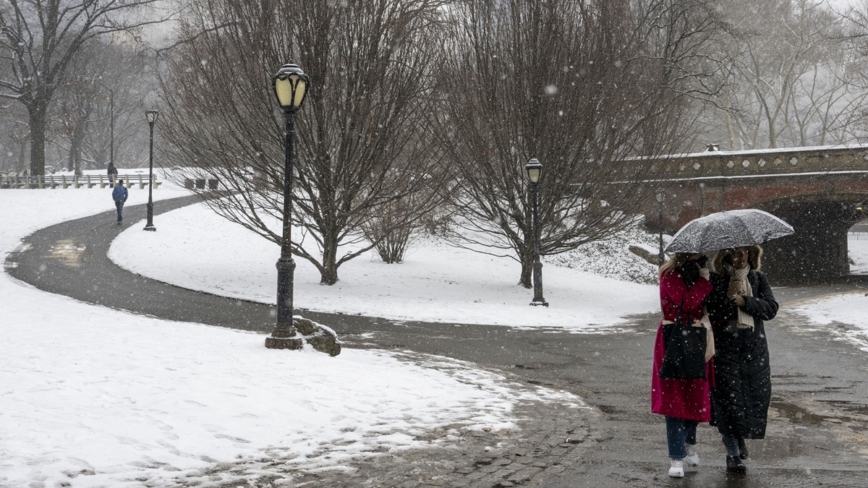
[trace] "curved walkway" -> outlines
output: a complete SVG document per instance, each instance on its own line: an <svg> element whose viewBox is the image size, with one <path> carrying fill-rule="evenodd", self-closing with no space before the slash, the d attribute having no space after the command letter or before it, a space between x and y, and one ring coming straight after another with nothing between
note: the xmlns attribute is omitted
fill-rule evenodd
<svg viewBox="0 0 868 488"><path fill-rule="evenodd" d="M269 325L275 322L270 318L269 307L259 304L214 296L176 287L141 277L119 267L106 256L114 238L131 225L139 225L134 216L145 214L145 205L125 207L128 224L116 226L114 210L88 217L58 224L39 231L26 238L21 246L7 258L7 270L14 277L49 292L68 296L86 302L170 320L193 322L259 331L270 331ZM155 225L159 233L159 214L198 202L199 197L192 196L155 202Z"/></svg>
<svg viewBox="0 0 868 488"><path fill-rule="evenodd" d="M655 314L636 317L620 334L573 334L549 330L522 330L499 326L456 327L452 324L396 322L378 318L299 311L302 315L333 327L349 347L373 347L442 355L472 362L527 383L567 390L584 397L596 410L573 410L551 403L521 405L517 412L520 430L500 433L481 432L455 439L452 432L431 432L431 439L450 435L445 447L418 450L357 461L354 472L291 473L297 484L308 486L446 486L647 487L671 483L665 472L666 456L662 420L648 412L649 364L657 318ZM728 477L723 468L723 453L716 431L704 425L698 433L704 466L679 482L675 486L728 486L744 488L771 486L868 486L868 470L859 450L868 453L864 429L868 416L867 357L847 344L831 341L824 335L799 331L799 317L783 313L767 329L772 350L775 395L768 439L751 444L750 474L744 478ZM66 295L90 303L171 320L195 322L270 333L275 321L271 306L178 288L130 273L111 262L106 255L113 238L124 228L114 224L114 211L59 224L34 233L7 259L6 270L14 277L49 292ZM197 202L197 196L156 202L155 225L160 232L159 214ZM794 298L824 292L784 288L780 294ZM128 207L126 215L144 215L144 205Z"/></svg>

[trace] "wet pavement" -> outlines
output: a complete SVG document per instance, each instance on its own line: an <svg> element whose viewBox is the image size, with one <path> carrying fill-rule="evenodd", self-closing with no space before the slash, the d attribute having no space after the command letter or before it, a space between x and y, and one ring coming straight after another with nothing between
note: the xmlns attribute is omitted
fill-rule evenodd
<svg viewBox="0 0 868 488"><path fill-rule="evenodd" d="M459 486L478 487L536 486L553 487L644 487L648 486L793 487L807 486L868 487L868 355L834 334L809 327L804 318L787 311L788 306L809 298L855 290L868 291L859 282L774 290L783 306L777 318L767 324L772 366L773 397L766 440L748 441L751 455L746 476L727 475L724 468L724 452L715 429L700 425L698 437L702 465L682 479L668 478L663 419L649 412L649 388L652 345L657 323L657 314L634 316L622 327L578 334L555 329L525 329L496 326L396 322L385 319L299 310L299 314L335 328L347 347L391 349L413 355L435 354L472 362L482 368L498 372L529 387L541 385L578 394L593 407L587 410L553 403L522 403L516 408L519 430L500 432L465 432L447 428L430 432L431 448L382 454L358 460L349 470L292 471L273 460L269 474L250 479L248 486L375 487ZM105 257L112 239L123 229L114 224L113 211L43 229L28 238L4 263L8 274L49 292L63 294L87 302L171 320L196 322L270 333L274 323L274 307L210 295L155 282L120 269ZM195 197L157 202L155 223L159 231L159 213L195 202ZM128 216L144 214L144 206L129 207ZM213 471L239 469L231 465L220 465ZM291 475L292 484L279 484Z"/></svg>

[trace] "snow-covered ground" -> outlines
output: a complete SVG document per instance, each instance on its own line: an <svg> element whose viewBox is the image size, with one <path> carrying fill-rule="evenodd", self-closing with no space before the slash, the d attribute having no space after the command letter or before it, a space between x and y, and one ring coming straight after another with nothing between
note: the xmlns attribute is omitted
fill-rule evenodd
<svg viewBox="0 0 868 488"><path fill-rule="evenodd" d="M854 344L862 350L868 352L868 302L868 294L862 293L850 293L820 299L801 304L793 310L808 317L818 330L822 330L834 337Z"/></svg>
<svg viewBox="0 0 868 488"><path fill-rule="evenodd" d="M851 274L868 274L868 232L848 232L848 252L851 263L850 268Z"/></svg>
<svg viewBox="0 0 868 488"><path fill-rule="evenodd" d="M835 338L852 343L864 351L868 352L868 302L868 293L859 292L842 294L801 303L792 310L807 317L817 330L821 330ZM862 243L868 243L866 238Z"/></svg>
<svg viewBox="0 0 868 488"><path fill-rule="evenodd" d="M581 265L582 258L590 263L620 267L619 271L647 276L650 266L628 252L624 243L616 259L590 248L577 258L561 257L562 266L546 264L543 269L544 296L550 304L549 308L528 306L534 293L517 285L520 268L517 262L508 258L499 258L449 246L435 239L420 239L411 245L402 264L385 264L373 250L339 267L340 282L332 286L320 286L320 275L312 264L298 258L294 281L294 303L296 307L318 311L334 311L393 319L532 327L560 327L576 331L604 328L624 322L625 316L657 310L659 306L656 286L615 280L568 267ZM109 256L121 266L134 272L182 287L266 303L274 303L276 299L276 262L279 255L278 246L218 216L202 204L172 211L155 222L159 232L147 234L132 229L123 233L112 245Z"/></svg>
<svg viewBox="0 0 868 488"><path fill-rule="evenodd" d="M0 487L91 487L160 486L178 478L205 487L270 473L269 459L282 459L297 467L340 466L346 459L419 446L414 437L430 428L451 426L451 436L467 429L506 429L514 427L513 406L524 401L554 401L584 407L580 399L565 393L516 385L499 375L476 369L472 365L442 358L376 351L346 350L335 359L308 349L298 353L264 349L262 335L197 324L170 322L98 307L39 291L2 273L0 277L0 358ZM114 209L107 189L1 190L0 199L0 258L4 259L28 233L58 222ZM128 213L133 234L169 236L167 222L158 220L158 234L149 233ZM184 195L184 191L167 184L153 193L156 199ZM131 189L129 205L147 202L147 191ZM221 463L236 463L238 470L209 471ZM229 236L211 242L228 242Z"/></svg>

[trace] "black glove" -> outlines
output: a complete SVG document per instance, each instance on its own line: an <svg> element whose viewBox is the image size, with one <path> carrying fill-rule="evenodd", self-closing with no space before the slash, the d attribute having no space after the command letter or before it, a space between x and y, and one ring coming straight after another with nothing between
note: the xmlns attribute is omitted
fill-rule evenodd
<svg viewBox="0 0 868 488"><path fill-rule="evenodd" d="M679 273L689 288L699 279L700 275L700 267L697 261L686 261L679 269Z"/></svg>

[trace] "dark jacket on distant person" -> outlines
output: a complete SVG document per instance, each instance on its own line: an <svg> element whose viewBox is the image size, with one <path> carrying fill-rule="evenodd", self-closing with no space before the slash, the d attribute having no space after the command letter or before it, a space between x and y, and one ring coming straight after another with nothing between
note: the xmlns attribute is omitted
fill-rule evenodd
<svg viewBox="0 0 868 488"><path fill-rule="evenodd" d="M117 201L119 200L125 202L128 197L128 191L126 187L120 184L114 188L112 192L112 196L113 200Z"/></svg>

